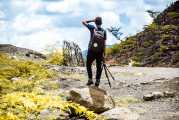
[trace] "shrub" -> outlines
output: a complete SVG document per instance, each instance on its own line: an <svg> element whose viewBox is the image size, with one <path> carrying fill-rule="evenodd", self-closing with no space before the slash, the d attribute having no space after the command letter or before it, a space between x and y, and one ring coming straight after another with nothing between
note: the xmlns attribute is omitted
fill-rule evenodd
<svg viewBox="0 0 179 120"><path fill-rule="evenodd" d="M151 56L151 60L154 62L158 60L161 54L158 52L156 53L155 53Z"/></svg>
<svg viewBox="0 0 179 120"><path fill-rule="evenodd" d="M112 51L111 50L112 54L118 53L120 50L120 44L114 44L112 48L111 47Z"/></svg>
<svg viewBox="0 0 179 120"><path fill-rule="evenodd" d="M64 59L63 54L61 52L55 51L56 52L52 52L50 55L50 58L46 61L49 63L57 65L61 65L63 63Z"/></svg>
<svg viewBox="0 0 179 120"><path fill-rule="evenodd" d="M44 79L56 76L58 75L53 72L52 72L43 66L43 64L39 62L30 61L29 59L29 61L25 61L18 59L19 60L15 59L10 59L4 54L0 54L0 78L10 79L14 77L18 77L27 78L31 76L35 76L38 79Z"/></svg>
<svg viewBox="0 0 179 120"><path fill-rule="evenodd" d="M142 63L138 62L139 60L139 58L134 56L134 58L133 56L130 60L129 66L133 66L138 67L142 65L140 64ZM138 60L138 61L134 61L137 60Z"/></svg>
<svg viewBox="0 0 179 120"><path fill-rule="evenodd" d="M179 15L179 13L177 12L170 12L166 14L170 17L169 18L173 19L178 17Z"/></svg>
<svg viewBox="0 0 179 120"><path fill-rule="evenodd" d="M106 48L106 55L108 55L112 53L112 48Z"/></svg>
<svg viewBox="0 0 179 120"><path fill-rule="evenodd" d="M136 54L137 56L141 56L144 55L144 52L137 52Z"/></svg>
<svg viewBox="0 0 179 120"><path fill-rule="evenodd" d="M135 62L131 65L137 67L141 66L141 63L139 62L133 61Z"/></svg>
<svg viewBox="0 0 179 120"><path fill-rule="evenodd" d="M147 47L151 46L151 43L147 41L145 41L144 43L143 41L143 46L146 47Z"/></svg>
<svg viewBox="0 0 179 120"><path fill-rule="evenodd" d="M162 14L159 14L154 20L154 22L158 25L160 25L162 23L163 19Z"/></svg>
<svg viewBox="0 0 179 120"><path fill-rule="evenodd" d="M158 27L156 23L155 22L151 22L153 23L148 27L151 29L156 29Z"/></svg>
<svg viewBox="0 0 179 120"><path fill-rule="evenodd" d="M179 62L179 53L178 51L175 55L175 58L173 63L175 63Z"/></svg>
<svg viewBox="0 0 179 120"><path fill-rule="evenodd" d="M163 34L161 37L162 39L169 38L171 36L167 34Z"/></svg>
<svg viewBox="0 0 179 120"><path fill-rule="evenodd" d="M162 26L161 29L165 31L169 31L167 30L172 29L179 28L177 26L173 25L164 25L166 26Z"/></svg>
<svg viewBox="0 0 179 120"><path fill-rule="evenodd" d="M59 85L58 86L58 81L48 80L47 78L57 77L57 74L48 70L44 67L42 63L38 62L17 60L18 59L10 59L4 54L0 54L0 110L0 120L11 120L34 119L44 119L43 116L39 116L40 112L45 109L55 110L56 109L60 110L60 111L59 115L63 117L64 112L68 112L70 115L73 111L75 115L84 117L87 119L92 120L97 118L103 120L104 118L93 112L78 104L64 100L59 95L61 91L58 89ZM51 117L47 119L57 119L56 115ZM58 90L59 94L54 93L54 90ZM16 79L11 79L14 77L19 77ZM58 118L59 119L66 119L64 118Z"/></svg>
<svg viewBox="0 0 179 120"><path fill-rule="evenodd" d="M141 59L139 57L135 56L134 55L131 59L133 60L131 61L139 61Z"/></svg>
<svg viewBox="0 0 179 120"><path fill-rule="evenodd" d="M165 52L168 48L168 46L160 46L159 51L161 52Z"/></svg>
<svg viewBox="0 0 179 120"><path fill-rule="evenodd" d="M59 109L61 112L58 114L62 115L64 114L63 110L64 111L71 113L72 107L73 109L75 114L78 115L83 116L90 120L92 120L96 118L101 119L105 119L91 111L89 111L84 107L76 103L64 101L61 98L61 97L48 94L41 95L34 92L33 93L23 92L14 92L14 93L3 95L0 100L0 118L1 120L8 119L13 119L17 120L26 119L42 119L43 116L39 116L40 111L41 111L48 108L49 109L53 110L55 109ZM48 119L57 119L57 116L52 116L52 117Z"/></svg>
<svg viewBox="0 0 179 120"><path fill-rule="evenodd" d="M127 38L124 42L121 43L122 47L123 45L126 46L133 46L135 41L138 39L135 37L131 37Z"/></svg>
<svg viewBox="0 0 179 120"><path fill-rule="evenodd" d="M46 55L49 57L47 57L48 59L44 62L52 64L59 65L63 64L64 60L64 56L63 56L62 52L59 51L58 48L57 48L53 46L47 46L45 49L46 52L50 54Z"/></svg>
<svg viewBox="0 0 179 120"><path fill-rule="evenodd" d="M146 31L153 31L157 30L158 26L155 22L154 23L153 21L151 25L144 25L143 29Z"/></svg>

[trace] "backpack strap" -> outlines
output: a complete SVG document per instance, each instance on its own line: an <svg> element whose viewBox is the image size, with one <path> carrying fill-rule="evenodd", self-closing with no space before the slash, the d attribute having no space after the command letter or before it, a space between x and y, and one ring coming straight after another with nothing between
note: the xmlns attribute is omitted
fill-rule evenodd
<svg viewBox="0 0 179 120"><path fill-rule="evenodd" d="M98 31L98 27L95 26L94 31L94 32Z"/></svg>
<svg viewBox="0 0 179 120"><path fill-rule="evenodd" d="M94 31L94 32L99 31L98 27L95 26ZM100 31L104 32L103 33L103 35L105 31L102 27Z"/></svg>

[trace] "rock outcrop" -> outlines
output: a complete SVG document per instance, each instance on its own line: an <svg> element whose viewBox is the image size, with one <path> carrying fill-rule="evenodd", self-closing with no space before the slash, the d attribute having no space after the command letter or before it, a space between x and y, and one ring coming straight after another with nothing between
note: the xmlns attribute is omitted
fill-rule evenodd
<svg viewBox="0 0 179 120"><path fill-rule="evenodd" d="M97 113L101 113L105 111L109 110L115 107L114 99L113 99L111 95L110 95L105 91L97 87L91 86L87 87L81 88L72 88L69 93L69 95L67 99L70 101L75 102L87 108L92 111L96 112Z"/></svg>
<svg viewBox="0 0 179 120"><path fill-rule="evenodd" d="M42 59L46 59L45 55L43 55L43 54L29 49L18 47L8 44L0 44L0 54L2 53L6 53L9 57L13 57L12 58L16 56L17 57L19 57L25 59L35 59L37 60L40 59L38 60Z"/></svg>
<svg viewBox="0 0 179 120"><path fill-rule="evenodd" d="M131 60L136 61L132 64L135 66L157 67L179 67L179 35L178 37L179 29L179 1L177 0L177 1L173 3L161 13L154 19L151 25L145 25L143 29L145 29L144 30L131 37L126 38L126 40L122 41L120 44L116 45L112 48L113 54L109 54L107 58L109 62L114 62L109 64L129 65L127 64L129 64Z"/></svg>

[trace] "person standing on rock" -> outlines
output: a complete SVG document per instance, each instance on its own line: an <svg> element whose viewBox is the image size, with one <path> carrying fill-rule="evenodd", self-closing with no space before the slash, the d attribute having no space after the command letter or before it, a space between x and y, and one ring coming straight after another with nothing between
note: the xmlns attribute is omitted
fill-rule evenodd
<svg viewBox="0 0 179 120"><path fill-rule="evenodd" d="M91 67L94 60L96 60L96 69L97 67L96 74L96 79L95 86L99 86L102 70L101 66L102 64L102 60L104 63L105 53L106 45L106 41L107 35L105 30L101 27L102 23L102 19L101 17L97 17L94 19L81 22L90 30L90 40L88 45L88 49L86 65L88 76L89 79L88 80L87 85L92 85L94 84L92 76L92 69ZM94 22L96 26L88 23Z"/></svg>

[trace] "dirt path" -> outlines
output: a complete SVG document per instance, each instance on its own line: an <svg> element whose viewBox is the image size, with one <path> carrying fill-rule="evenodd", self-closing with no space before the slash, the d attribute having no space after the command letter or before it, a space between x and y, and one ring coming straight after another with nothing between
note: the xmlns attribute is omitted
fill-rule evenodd
<svg viewBox="0 0 179 120"><path fill-rule="evenodd" d="M140 102L132 103L130 103L124 104L128 107L132 109L136 112L141 113L140 115L140 119L138 120L179 120L179 68L157 68L137 67L108 67L108 68L116 80L114 82L111 77L109 78L111 82L112 86L110 89L108 82L108 81L105 75L104 70L101 79L100 88L104 89L115 97L121 97L121 98L129 96L136 98L140 100ZM163 98L157 99L150 101L142 101L143 95L156 91L158 92L173 91L177 91L177 93L175 97L171 98ZM87 73L86 76L86 80L76 81L75 82L71 80L65 80L63 84L67 85L66 89L68 89L72 87L77 87L86 85L87 79ZM94 66L93 70L94 76L95 74L95 68ZM85 70L85 68L79 68L77 69ZM70 82L71 83L73 84L68 85Z"/></svg>

